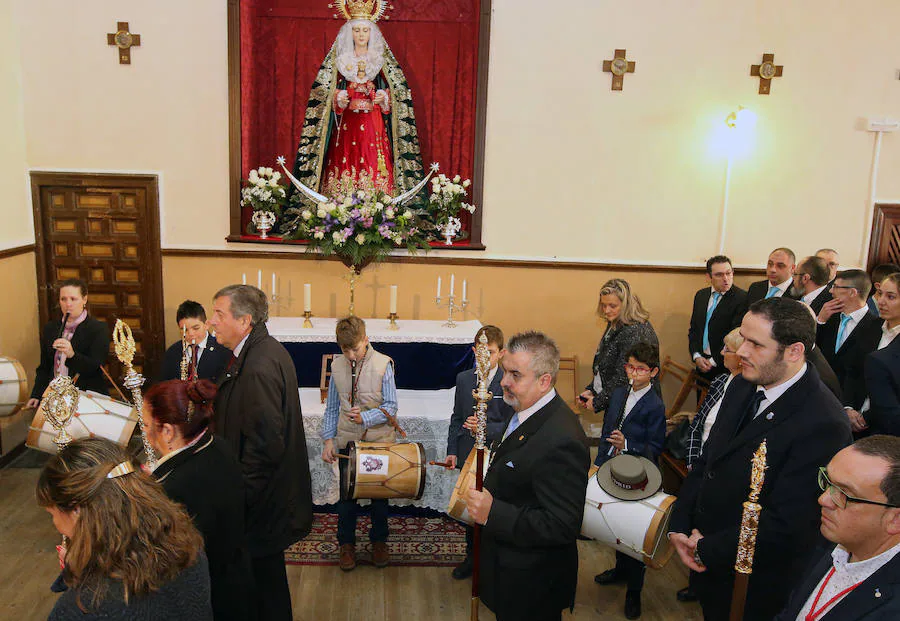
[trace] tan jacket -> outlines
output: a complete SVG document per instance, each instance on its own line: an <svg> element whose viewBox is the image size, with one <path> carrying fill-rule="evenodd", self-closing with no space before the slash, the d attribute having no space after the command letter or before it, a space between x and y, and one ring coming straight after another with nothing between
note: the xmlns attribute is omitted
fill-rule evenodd
<svg viewBox="0 0 900 621"><path fill-rule="evenodd" d="M392 359L376 351L369 345L363 360L356 365L357 373L356 400L355 404L350 403L352 383L351 374L351 365L345 356L336 356L332 364L331 381L335 383L340 402L336 441L336 449L343 450L349 441L385 442L392 443L396 441L396 433L393 427L387 422L366 429L362 424L352 422L349 418L349 410L356 404L362 411L379 408L383 402L382 389L383 378L388 366L393 364Z"/></svg>

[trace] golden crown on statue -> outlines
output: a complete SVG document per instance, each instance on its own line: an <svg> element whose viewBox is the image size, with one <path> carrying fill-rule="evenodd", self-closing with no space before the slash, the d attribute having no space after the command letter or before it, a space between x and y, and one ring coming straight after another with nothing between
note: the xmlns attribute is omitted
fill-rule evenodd
<svg viewBox="0 0 900 621"><path fill-rule="evenodd" d="M388 4L385 0L337 0L328 5L329 8L339 9L346 20L359 19L365 19L375 23L382 18L388 9L393 9L393 6ZM337 13L333 17L338 18ZM384 19L390 19L386 15Z"/></svg>

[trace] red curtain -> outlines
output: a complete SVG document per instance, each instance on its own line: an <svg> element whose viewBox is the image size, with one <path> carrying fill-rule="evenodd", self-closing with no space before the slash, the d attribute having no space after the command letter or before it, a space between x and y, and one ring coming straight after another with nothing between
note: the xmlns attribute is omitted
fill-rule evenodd
<svg viewBox="0 0 900 621"><path fill-rule="evenodd" d="M252 168L275 165L275 157L284 154L290 168L295 156L311 84L345 19L332 17L337 11L328 7L328 0L241 0L240 7L241 58L241 160L244 179ZM440 162L442 173L471 178L473 173L480 0L391 0L395 8L378 24L405 74L411 88L423 163ZM245 209L242 215L242 228L246 226L250 209ZM463 213L465 230L470 230L469 213Z"/></svg>

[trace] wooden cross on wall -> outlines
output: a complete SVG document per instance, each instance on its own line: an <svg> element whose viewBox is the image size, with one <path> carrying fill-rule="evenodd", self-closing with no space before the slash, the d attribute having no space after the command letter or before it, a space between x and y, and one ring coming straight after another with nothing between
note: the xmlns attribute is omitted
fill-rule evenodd
<svg viewBox="0 0 900 621"><path fill-rule="evenodd" d="M758 93L764 95L770 94L771 83L773 78L783 76L783 66L774 64L774 54L765 53L761 65L752 65L750 75L754 77L759 77L760 81Z"/></svg>
<svg viewBox="0 0 900 621"><path fill-rule="evenodd" d="M107 37L108 45L114 45L118 47L119 64L131 64L131 47L141 45L141 38L139 34L134 34L129 32L129 22L117 22L117 33L107 33Z"/></svg>
<svg viewBox="0 0 900 621"><path fill-rule="evenodd" d="M612 79L611 90L615 91L619 91L623 90L624 75L627 73L633 73L635 70L636 63L632 61L626 61L626 49L616 49L614 53L614 59L603 61L603 71L608 72L612 74Z"/></svg>

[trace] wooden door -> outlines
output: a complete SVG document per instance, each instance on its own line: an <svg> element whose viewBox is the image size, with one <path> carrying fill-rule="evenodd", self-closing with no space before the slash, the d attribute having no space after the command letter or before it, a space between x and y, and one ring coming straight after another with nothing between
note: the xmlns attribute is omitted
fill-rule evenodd
<svg viewBox="0 0 900 621"><path fill-rule="evenodd" d="M137 346L134 362L135 369L149 379L159 370L164 349L162 277L159 229L158 191L157 177L150 175L112 175L40 172L31 174L33 200L41 325L60 316L55 285L65 278L80 278L88 284L88 311L94 317L106 321L111 331L118 317L131 327ZM123 372L111 342L107 368L120 386Z"/></svg>
<svg viewBox="0 0 900 621"><path fill-rule="evenodd" d="M876 204L869 252L867 268L871 273L871 269L880 264L887 263L894 263L900 265L900 204Z"/></svg>

